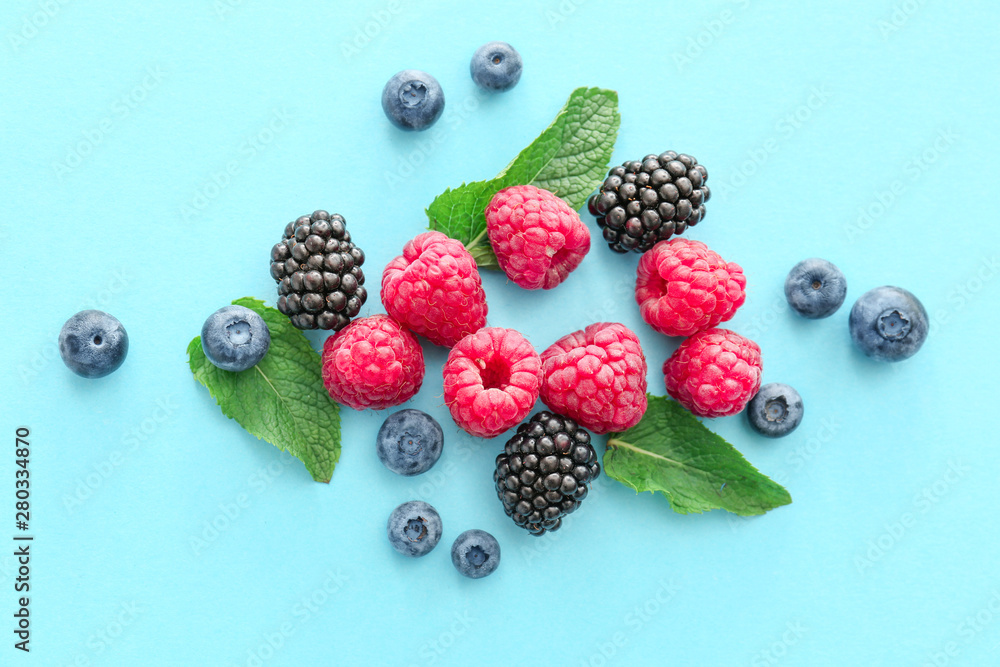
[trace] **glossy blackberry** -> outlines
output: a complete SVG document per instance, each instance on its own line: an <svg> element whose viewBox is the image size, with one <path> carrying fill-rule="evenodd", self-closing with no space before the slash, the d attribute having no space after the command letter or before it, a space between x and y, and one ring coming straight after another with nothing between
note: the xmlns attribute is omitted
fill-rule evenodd
<svg viewBox="0 0 1000 667"><path fill-rule="evenodd" d="M517 524L535 535L559 529L563 517L576 510L588 493L588 484L598 477L600 470L596 452L591 444L591 434L571 419L543 410L520 426L514 436L506 443L504 452L497 456L494 477L497 492L506 513Z"/></svg>
<svg viewBox="0 0 1000 667"><path fill-rule="evenodd" d="M346 326L359 312L367 298L362 267L365 257L364 252L353 243L344 217L319 210L308 216L300 217L286 226L282 240L272 248L270 269L272 277L278 282L278 308L298 329L321 329L338 331Z"/></svg>
<svg viewBox="0 0 1000 667"><path fill-rule="evenodd" d="M617 252L644 252L658 242L683 233L687 227L695 225L705 217L705 203L710 199L710 191L705 183L708 177L707 170L692 156L668 151L657 156L651 154L638 161L628 161L610 170L599 192L590 198L588 204L590 212L597 217L597 221L610 248Z"/></svg>

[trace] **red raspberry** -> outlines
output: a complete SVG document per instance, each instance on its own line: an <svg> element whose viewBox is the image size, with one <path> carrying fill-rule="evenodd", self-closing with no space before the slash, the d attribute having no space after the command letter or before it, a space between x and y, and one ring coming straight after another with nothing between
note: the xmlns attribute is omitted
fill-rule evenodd
<svg viewBox="0 0 1000 667"><path fill-rule="evenodd" d="M515 426L527 416L538 397L541 380L541 360L529 342L517 330L487 327L464 338L453 347L444 366L444 396L455 422L470 434L486 438L492 438Z"/></svg>
<svg viewBox="0 0 1000 667"><path fill-rule="evenodd" d="M513 282L526 289L552 289L562 282L580 264L590 247L590 233L576 212L564 201L552 193L530 185L507 187L495 194L485 211L488 237L499 262L499 266Z"/></svg>
<svg viewBox="0 0 1000 667"><path fill-rule="evenodd" d="M699 241L678 238L658 243L641 257L638 267L635 297L643 320L658 332L672 336L687 336L729 320L745 300L746 277L737 263L727 263L716 253Z"/></svg>
<svg viewBox="0 0 1000 667"><path fill-rule="evenodd" d="M389 262L382 273L381 299L388 314L413 332L424 336L434 344L450 347L467 335L477 331L486 324L487 304L475 260L461 243L439 232L424 232L404 245L403 254Z"/></svg>
<svg viewBox="0 0 1000 667"><path fill-rule="evenodd" d="M325 341L322 357L322 375L324 384L334 400L358 410L369 408L382 409L400 404L414 396L421 386L425 371L423 352L415 336L384 314L354 320L342 330Z"/></svg>
<svg viewBox="0 0 1000 667"><path fill-rule="evenodd" d="M640 421L647 407L646 384L646 361L637 336L624 325L616 323L594 323L582 330L563 337L542 353L543 379L541 398L549 408L576 421L584 427L598 434L628 429Z"/></svg>
<svg viewBox="0 0 1000 667"><path fill-rule="evenodd" d="M682 342L678 349L668 358L663 367L667 393L697 416L716 417L732 415L741 411L760 387L762 374L761 351L756 343L730 330L714 328L696 334Z"/></svg>

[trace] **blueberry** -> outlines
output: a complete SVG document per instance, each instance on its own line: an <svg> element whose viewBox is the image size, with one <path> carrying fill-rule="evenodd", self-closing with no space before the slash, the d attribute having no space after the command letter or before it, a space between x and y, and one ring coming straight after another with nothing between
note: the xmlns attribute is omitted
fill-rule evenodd
<svg viewBox="0 0 1000 667"><path fill-rule="evenodd" d="M797 428L803 417L803 402L798 392L790 385L779 383L770 383L763 386L747 405L746 412L751 426L762 435L770 437L780 437L788 434Z"/></svg>
<svg viewBox="0 0 1000 667"><path fill-rule="evenodd" d="M473 80L481 87L493 91L505 91L515 86L520 78L523 66L520 54L509 44L497 40L483 45L474 53L470 65L470 69Z"/></svg>
<svg viewBox="0 0 1000 667"><path fill-rule="evenodd" d="M879 361L899 361L910 357L916 353L926 340L929 325L927 312L919 300L907 290L892 286L882 286L866 292L853 305L849 319L850 332L855 344L868 356Z"/></svg>
<svg viewBox="0 0 1000 667"><path fill-rule="evenodd" d="M392 77L386 84L382 93L382 106L386 115L393 124L404 130L423 130L434 124L443 112L445 101L441 86L433 76L418 70L403 70Z"/></svg>
<svg viewBox="0 0 1000 667"><path fill-rule="evenodd" d="M436 546L442 536L442 521L437 511L428 503L421 501L409 501L398 506L391 514L387 523L387 532L390 543L397 552L410 557L418 557L426 555Z"/></svg>
<svg viewBox="0 0 1000 667"><path fill-rule="evenodd" d="M58 341L60 354L64 362L74 373L87 378L97 378L105 376L113 372L121 366L127 355L129 344L127 332L119 320L107 313L97 310L84 310L72 316L62 327Z"/></svg>
<svg viewBox="0 0 1000 667"><path fill-rule="evenodd" d="M211 363L223 370L238 372L251 368L263 359L270 346L270 333L262 317L248 308L236 305L224 307L211 314L202 327L201 340L204 353Z"/></svg>
<svg viewBox="0 0 1000 667"><path fill-rule="evenodd" d="M832 315L843 303L846 295L847 285L844 275L835 265L825 259L812 258L801 261L792 268L785 280L784 291L789 304L801 316L811 319L820 319Z"/></svg>
<svg viewBox="0 0 1000 667"><path fill-rule="evenodd" d="M451 553L452 561L457 570L463 575L470 578L481 578L489 575L496 570L500 562L500 546L496 539L490 534L482 530L472 529L464 532L458 536L452 546Z"/></svg>
<svg viewBox="0 0 1000 667"><path fill-rule="evenodd" d="M390 470L400 475L411 476L423 473L430 469L441 456L443 444L443 430L437 421L429 415L419 410L405 409L394 413L387 418L381 427L377 436L376 451L381 462Z"/></svg>

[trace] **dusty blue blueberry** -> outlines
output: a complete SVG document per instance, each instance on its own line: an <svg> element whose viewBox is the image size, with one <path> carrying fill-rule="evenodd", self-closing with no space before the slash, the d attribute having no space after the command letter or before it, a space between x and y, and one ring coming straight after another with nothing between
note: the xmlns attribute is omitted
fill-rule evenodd
<svg viewBox="0 0 1000 667"><path fill-rule="evenodd" d="M442 536L442 521L437 511L428 503L421 501L409 501L398 506L390 515L387 525L387 534L392 547L401 554L412 557L424 556L436 546Z"/></svg>
<svg viewBox="0 0 1000 667"><path fill-rule="evenodd" d="M393 124L404 130L424 130L434 124L443 112L445 102L442 88L436 79L425 72L417 70L403 70L392 77L385 85L382 95L382 106L386 115Z"/></svg>
<svg viewBox="0 0 1000 667"><path fill-rule="evenodd" d="M128 335L120 321L106 312L95 310L84 310L72 316L62 327L58 341L60 354L64 362L74 373L87 378L98 378L110 374L121 366L127 355L129 344Z"/></svg>
<svg viewBox="0 0 1000 667"><path fill-rule="evenodd" d="M492 574L500 564L500 547L498 541L490 534L480 529L472 529L462 533L457 537L452 546L451 553L452 562L458 571L463 575L470 578L481 578Z"/></svg>
<svg viewBox="0 0 1000 667"><path fill-rule="evenodd" d="M483 45L474 53L470 65L470 69L473 80L483 88L494 91L505 91L515 86L520 78L523 66L520 54L509 43L494 41Z"/></svg>
<svg viewBox="0 0 1000 667"><path fill-rule="evenodd" d="M801 396L793 387L782 383L770 383L763 386L747 405L746 412L751 426L760 434L770 437L780 437L791 433L801 422L804 412Z"/></svg>
<svg viewBox="0 0 1000 667"><path fill-rule="evenodd" d="M831 262L818 258L810 258L800 262L793 267L786 278L784 289L786 298L792 309L805 318L818 319L828 317L838 310L844 301L847 289L847 282L842 272Z"/></svg>
<svg viewBox="0 0 1000 667"><path fill-rule="evenodd" d="M388 469L400 475L411 476L423 473L430 469L440 458L443 446L443 430L437 421L429 415L419 410L405 409L390 415L385 421L378 432L376 450L379 459Z"/></svg>
<svg viewBox="0 0 1000 667"><path fill-rule="evenodd" d="M850 332L854 343L868 356L879 361L899 361L913 356L925 342L929 327L928 315L920 301L907 290L892 286L882 286L865 293L857 300L852 308L849 319Z"/></svg>
<svg viewBox="0 0 1000 667"><path fill-rule="evenodd" d="M237 372L249 369L261 361L268 351L270 344L270 334L266 324L260 315L246 307L235 305L230 305L217 310L204 323L201 334L202 347L207 358L211 363L223 370Z"/></svg>

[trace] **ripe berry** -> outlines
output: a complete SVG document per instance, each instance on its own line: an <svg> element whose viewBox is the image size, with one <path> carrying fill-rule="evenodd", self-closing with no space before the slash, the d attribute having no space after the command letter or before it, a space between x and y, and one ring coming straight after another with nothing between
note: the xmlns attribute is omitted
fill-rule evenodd
<svg viewBox="0 0 1000 667"><path fill-rule="evenodd" d="M381 101L383 110L390 121L397 127L404 130L424 130L434 124L443 112L445 102L442 88L436 79L428 73L417 70L403 70L394 75L386 84L383 90Z"/></svg>
<svg viewBox="0 0 1000 667"><path fill-rule="evenodd" d="M785 280L784 291L787 300L792 309L802 316L811 319L818 319L828 317L838 310L845 298L847 289L847 282L842 272L833 264L826 260L818 258L812 258L801 261L792 268Z"/></svg>
<svg viewBox="0 0 1000 667"><path fill-rule="evenodd" d="M564 336L542 353L543 379L540 395L542 400L549 408L572 419L597 434L626 430L640 421L647 407L646 382L647 365L638 337L624 325L616 323L595 323L580 331Z"/></svg>
<svg viewBox="0 0 1000 667"><path fill-rule="evenodd" d="M443 528L440 516L433 506L423 501L409 501L398 506L391 514L387 523L387 534L391 545L397 552L410 557L421 557L433 550L440 540Z"/></svg>
<svg viewBox="0 0 1000 667"><path fill-rule="evenodd" d="M201 335L202 348L208 361L223 370L237 372L251 368L261 361L268 351L271 342L269 329L261 316L251 309L237 305L230 305L219 309L207 318L202 328Z"/></svg>
<svg viewBox="0 0 1000 667"><path fill-rule="evenodd" d="M689 336L699 331L713 327L732 318L739 307L744 303L746 279L739 264L726 261L700 241L680 239L659 243L641 257L637 270L635 295L643 320L658 332L672 336Z"/></svg>
<svg viewBox="0 0 1000 667"><path fill-rule="evenodd" d="M504 452L497 456L494 474L495 488L507 514L514 522L536 536L559 528L563 517L576 510L588 493L588 485L600 474L600 466L588 432L566 417L544 411L533 416L530 421L521 425L514 436L506 443Z"/></svg>
<svg viewBox="0 0 1000 667"><path fill-rule="evenodd" d="M452 562L456 569L464 576L476 579L490 575L496 570L500 563L500 546L496 539L486 531L475 529L462 532L453 543L451 551Z"/></svg>
<svg viewBox="0 0 1000 667"><path fill-rule="evenodd" d="M362 268L365 258L363 251L352 243L343 216L319 210L308 216L302 216L286 226L282 240L272 248L270 270L272 276L278 283L277 309L290 318L293 325L300 329L320 329L337 331L345 327L359 312L367 297Z"/></svg>
<svg viewBox="0 0 1000 667"><path fill-rule="evenodd" d="M708 177L707 170L691 156L668 151L658 156L649 154L640 161L629 161L610 170L599 192L589 199L589 210L595 216L611 249L622 254L629 251L644 252L660 241L668 239L675 234L682 234L687 227L696 225L705 216L705 205L711 194L705 183Z"/></svg>
<svg viewBox="0 0 1000 667"><path fill-rule="evenodd" d="M470 434L485 438L495 437L516 425L527 416L538 397L541 379L541 360L529 342L516 330L487 327L464 338L453 347L444 365L444 398L456 423Z"/></svg>
<svg viewBox="0 0 1000 667"><path fill-rule="evenodd" d="M129 344L128 336L120 321L106 312L95 310L84 310L74 315L63 325L58 338L59 352L66 366L76 374L86 378L97 378L105 376L117 370L122 364L127 356Z"/></svg>
<svg viewBox="0 0 1000 667"><path fill-rule="evenodd" d="M800 423L804 413L802 399L798 392L790 386L782 383L770 383L761 387L747 405L746 411L750 425L760 434L769 437L780 437L791 433Z"/></svg>
<svg viewBox="0 0 1000 667"><path fill-rule="evenodd" d="M322 358L322 375L325 386L334 400L358 410L369 408L378 410L400 404L414 396L421 386L425 371L422 349L413 334L401 328L397 322L383 314L356 320L339 332L327 338L324 344Z"/></svg>
<svg viewBox="0 0 1000 667"><path fill-rule="evenodd" d="M853 305L849 319L849 325L853 342L868 356L879 361L898 361L911 357L921 348L927 337L929 326L927 313L922 304L913 294L904 289L892 286L882 286L865 293Z"/></svg>
<svg viewBox="0 0 1000 667"><path fill-rule="evenodd" d="M683 341L676 351L668 358L663 367L667 393L695 415L706 417L728 416L740 412L760 387L762 371L760 348L756 343L734 332L724 329L709 329L698 333Z"/></svg>
<svg viewBox="0 0 1000 667"><path fill-rule="evenodd" d="M590 247L590 233L576 212L564 201L552 193L530 185L521 185L506 188L496 193L485 211L488 236L501 268L512 281L526 289L551 289L563 282L582 261Z"/></svg>
<svg viewBox="0 0 1000 667"><path fill-rule="evenodd" d="M414 409L405 409L394 413L388 417L382 425L377 435L376 448L377 456L386 468L400 475L409 476L421 474L430 469L440 458L443 446L443 431L439 423L427 413Z"/></svg>
<svg viewBox="0 0 1000 667"><path fill-rule="evenodd" d="M435 344L450 347L466 336L485 326L488 309L485 294L475 260L462 243L436 231L421 233L405 245L402 254L388 263L383 272L381 287L381 300L388 313L405 327Z"/></svg>
<svg viewBox="0 0 1000 667"><path fill-rule="evenodd" d="M470 70L473 80L481 87L485 89L499 92L508 90L516 85L520 78L523 66L520 54L509 43L494 41L485 44L475 51L470 64Z"/></svg>

